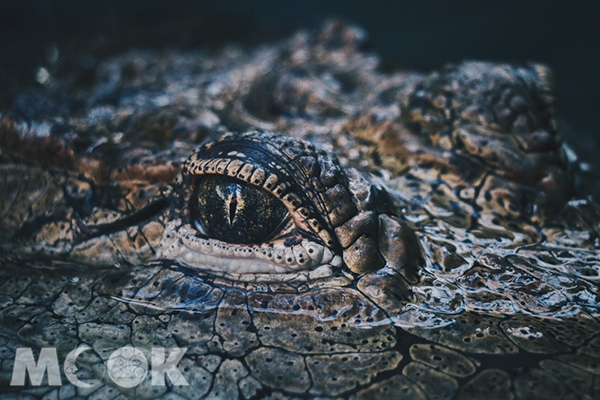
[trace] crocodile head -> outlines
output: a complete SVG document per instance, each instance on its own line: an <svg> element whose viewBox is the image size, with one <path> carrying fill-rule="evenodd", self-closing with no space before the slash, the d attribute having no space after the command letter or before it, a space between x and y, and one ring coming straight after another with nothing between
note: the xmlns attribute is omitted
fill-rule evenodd
<svg viewBox="0 0 600 400"><path fill-rule="evenodd" d="M95 397L166 398L349 398L464 399L595 398L600 361L598 297L600 271L597 204L575 197L572 153L557 139L549 71L544 67L465 62L427 75L405 72L388 75L377 71L375 59L357 50L363 32L331 22L321 30L247 53L229 49L218 55L183 53L165 55L130 53L106 60L96 67L97 80L84 88L74 76L56 77L43 96L67 92L75 105L33 111L36 122L25 122L10 112L0 120L1 276L2 387L23 394ZM80 346L90 346L77 358L77 378L91 387L76 387L63 376L64 387L9 387L15 347L56 348L61 359ZM185 349L177 365L188 385L153 381L149 373L133 386L115 384L112 354L130 345L152 360L152 348Z"/></svg>

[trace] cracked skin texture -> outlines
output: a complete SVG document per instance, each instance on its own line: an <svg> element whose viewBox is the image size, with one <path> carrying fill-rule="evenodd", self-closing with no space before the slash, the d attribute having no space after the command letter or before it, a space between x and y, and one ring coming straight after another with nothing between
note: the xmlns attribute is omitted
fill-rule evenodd
<svg viewBox="0 0 600 400"><path fill-rule="evenodd" d="M600 397L600 330L598 307L600 268L598 205L575 191L576 161L561 141L556 124L551 72L544 66L465 62L428 73L379 71L377 57L361 50L363 31L332 21L313 31L303 31L284 41L251 49L230 46L215 54L197 51L129 52L96 60L94 70L83 73L74 58L55 70L46 86L24 91L0 118L0 276L0 398L20 398L309 399L596 399ZM289 215L288 224L259 243L228 243L203 233L194 209L204 175L229 177L248 189L267 192L285 205ZM114 349L130 344L147 353L152 346L188 348L179 366L190 386L151 386L149 376L136 388L117 387L106 375L105 362ZM83 343L93 347L78 358L79 378L102 380L91 389L76 388L63 377L63 387L9 387L15 347L57 347L59 358ZM247 207L231 185L227 202L230 221Z"/></svg>

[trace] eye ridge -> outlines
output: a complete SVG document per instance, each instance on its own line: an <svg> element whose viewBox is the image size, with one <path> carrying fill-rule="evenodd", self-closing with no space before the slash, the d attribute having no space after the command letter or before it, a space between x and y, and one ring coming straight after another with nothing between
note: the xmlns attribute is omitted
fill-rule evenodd
<svg viewBox="0 0 600 400"><path fill-rule="evenodd" d="M338 215L327 207L322 198L327 189L319 179L325 179L328 187L335 182L338 169L333 161L329 159L323 151L317 149L310 144L299 141L292 141L274 133L253 131L242 134L226 134L218 140L205 143L186 163L182 180L193 179L199 176L212 175L227 176L251 185L272 195L281 201L289 213L297 234L327 247L333 251L340 252L340 245L334 233L335 224L350 216L351 210L348 206ZM330 171L322 178L321 163ZM189 199L188 195L183 195L181 199ZM336 219L331 219L331 212Z"/></svg>
<svg viewBox="0 0 600 400"><path fill-rule="evenodd" d="M190 200L191 217L195 226L199 225L204 229L201 233L215 239L230 243L241 244L258 244L266 242L276 236L282 229L289 216L288 210L280 200L270 193L257 187L237 179L221 175L212 175L208 174L196 177L194 188L194 193Z"/></svg>

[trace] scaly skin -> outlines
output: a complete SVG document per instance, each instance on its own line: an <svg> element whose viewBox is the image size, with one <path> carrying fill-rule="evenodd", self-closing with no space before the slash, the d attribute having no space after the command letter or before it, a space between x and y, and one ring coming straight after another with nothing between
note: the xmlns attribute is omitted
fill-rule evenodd
<svg viewBox="0 0 600 400"><path fill-rule="evenodd" d="M332 22L313 32L302 32L288 40L249 51L230 46L215 56L198 52L132 52L100 60L92 74L84 79L75 67L54 75L45 88L26 92L0 118L0 257L2 281L0 285L0 398L24 398L307 399L595 399L600 397L599 212L595 201L577 197L577 161L558 137L550 71L541 65L518 66L469 62L425 75L411 72L383 73L377 70L377 58L357 50L365 35L360 30ZM211 237L196 221L199 206L224 198L229 217L254 215L253 226L260 228L269 214L246 197L207 197L199 188L215 187L221 179L270 195L285 206L289 219L259 243L233 243ZM150 357L150 347L188 348L178 367L191 386L151 386L149 374L139 386L127 389L112 383L105 363L114 349L133 345ZM92 389L75 388L63 377L63 387L9 387L16 347L56 347L60 358L84 343L92 347L78 358L80 380L101 379ZM216 183L202 186L207 175Z"/></svg>

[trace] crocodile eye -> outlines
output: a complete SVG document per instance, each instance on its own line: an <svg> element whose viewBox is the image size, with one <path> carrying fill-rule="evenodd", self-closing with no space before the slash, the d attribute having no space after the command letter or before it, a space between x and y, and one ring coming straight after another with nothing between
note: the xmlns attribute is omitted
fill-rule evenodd
<svg viewBox="0 0 600 400"><path fill-rule="evenodd" d="M241 244L259 244L265 242L277 234L289 216L288 210L279 199L265 191L232 178L216 175L206 175L198 178L195 187L196 192L191 201L190 208L195 227L201 232L212 238L230 243Z"/></svg>
<svg viewBox="0 0 600 400"><path fill-rule="evenodd" d="M186 162L172 189L174 193L171 214L160 245L159 258L175 260L185 266L230 279L251 282L275 282L311 280L325 277L341 271L342 257L340 246L334 235L334 227L347 220L356 211L348 192L339 180L343 179L337 163L325 153L315 148L310 144L267 132L250 132L243 134L226 134L218 139L205 143ZM329 186L324 186L319 179L324 180Z"/></svg>

